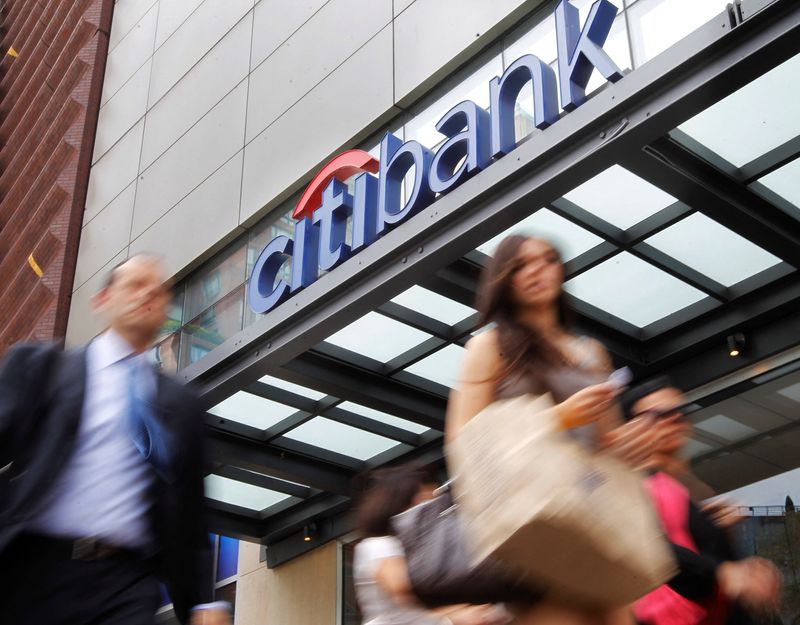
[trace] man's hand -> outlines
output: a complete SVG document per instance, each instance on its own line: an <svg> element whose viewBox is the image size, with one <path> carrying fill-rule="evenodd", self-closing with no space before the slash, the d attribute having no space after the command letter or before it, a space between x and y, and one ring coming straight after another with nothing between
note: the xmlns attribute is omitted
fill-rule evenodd
<svg viewBox="0 0 800 625"><path fill-rule="evenodd" d="M771 610L776 608L780 599L782 584L782 576L774 564L764 558L756 557L750 557L740 561L725 562L718 567L717 578L720 589L729 599L740 601L744 606L754 610Z"/></svg>
<svg viewBox="0 0 800 625"><path fill-rule="evenodd" d="M212 608L208 609L201 609L193 610L191 616L190 625L232 625L229 611L227 609Z"/></svg>

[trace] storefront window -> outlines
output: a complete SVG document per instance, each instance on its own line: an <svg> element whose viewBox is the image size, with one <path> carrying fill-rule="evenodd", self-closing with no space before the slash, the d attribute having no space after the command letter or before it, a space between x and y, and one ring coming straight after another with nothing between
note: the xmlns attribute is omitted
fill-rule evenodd
<svg viewBox="0 0 800 625"><path fill-rule="evenodd" d="M340 589L342 598L342 616L341 621L342 625L361 625L362 621L362 615L359 608L356 597L353 575L353 559L355 542L342 543L342 588Z"/></svg>
<svg viewBox="0 0 800 625"><path fill-rule="evenodd" d="M727 2L722 0L639 0L628 9L628 16L634 57L636 66L640 66L664 51L726 9Z"/></svg>
<svg viewBox="0 0 800 625"><path fill-rule="evenodd" d="M246 253L245 244L242 239L229 249L225 251L215 260L187 282L186 293L186 304L184 314L184 319L191 319L237 287L243 284L246 278Z"/></svg>
<svg viewBox="0 0 800 625"><path fill-rule="evenodd" d="M444 136L436 128L436 123L454 106L465 100L471 100L487 110L490 102L489 93L489 80L503 73L502 57L499 51L494 51L471 64L472 70L456 84L446 86L438 92L447 91L432 102L430 97L411 109L412 119L405 124L405 140L416 140L426 147L433 149L444 140Z"/></svg>
<svg viewBox="0 0 800 625"><path fill-rule="evenodd" d="M182 368L198 360L203 356L242 329L244 301L244 286L241 286L191 321L183 329L181 360ZM244 260L244 247L238 250Z"/></svg>
<svg viewBox="0 0 800 625"><path fill-rule="evenodd" d="M169 335L158 343L156 345L151 352L151 359L155 365L157 365L162 372L169 373L176 373L178 369L180 348L180 341L181 333L178 331Z"/></svg>

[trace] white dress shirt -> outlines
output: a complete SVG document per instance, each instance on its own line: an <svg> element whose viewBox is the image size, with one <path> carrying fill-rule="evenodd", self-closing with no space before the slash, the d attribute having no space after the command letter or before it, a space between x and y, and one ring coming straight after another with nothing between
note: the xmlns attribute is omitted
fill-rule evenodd
<svg viewBox="0 0 800 625"><path fill-rule="evenodd" d="M120 547L134 548L147 546L153 538L148 513L152 504L150 492L156 478L153 469L134 446L128 422L129 368L133 360L139 368L139 374L150 387L151 397L155 398L156 374L143 353L132 357L134 349L113 330L107 330L87 346L87 372L84 402L74 450L65 467L54 483L48 499L34 519L31 530L46 535L71 538L96 537Z"/></svg>

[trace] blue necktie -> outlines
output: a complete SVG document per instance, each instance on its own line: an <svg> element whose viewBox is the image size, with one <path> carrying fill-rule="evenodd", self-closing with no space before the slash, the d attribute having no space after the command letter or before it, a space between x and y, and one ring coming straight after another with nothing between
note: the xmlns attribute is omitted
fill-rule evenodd
<svg viewBox="0 0 800 625"><path fill-rule="evenodd" d="M144 364L139 363L136 359L131 358L127 360L128 376L129 424L134 445L141 454L153 467L163 480L172 481L171 467L169 450L171 446L170 435L157 418L147 397L144 375L148 371L143 371Z"/></svg>

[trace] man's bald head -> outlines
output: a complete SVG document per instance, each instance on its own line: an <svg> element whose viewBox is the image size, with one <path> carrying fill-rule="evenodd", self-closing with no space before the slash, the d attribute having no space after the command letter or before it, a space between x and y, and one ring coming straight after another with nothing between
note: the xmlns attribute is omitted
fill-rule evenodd
<svg viewBox="0 0 800 625"><path fill-rule="evenodd" d="M96 311L104 315L110 327L120 334L137 350L142 351L148 347L165 321L170 298L169 289L165 282L166 273L161 261L157 256L148 254L137 254L120 263L110 271L102 288L96 295L93 302Z"/></svg>

